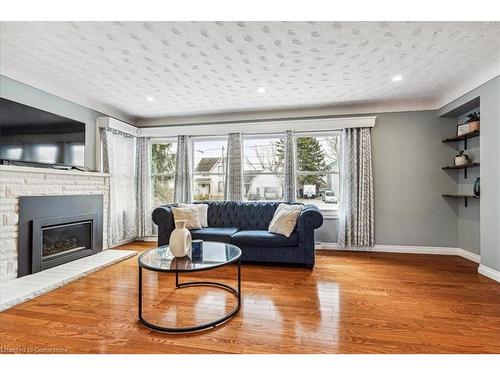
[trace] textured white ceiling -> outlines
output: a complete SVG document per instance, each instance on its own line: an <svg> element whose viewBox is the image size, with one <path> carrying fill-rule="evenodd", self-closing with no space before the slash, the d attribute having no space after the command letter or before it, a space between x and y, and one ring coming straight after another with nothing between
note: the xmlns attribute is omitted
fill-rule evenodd
<svg viewBox="0 0 500 375"><path fill-rule="evenodd" d="M133 117L147 118L233 111L262 110L280 108L408 99L419 100L434 98L467 75L500 57L500 23L492 22L207 22L1 22L0 67L2 75L19 77L19 72L36 77L41 86L62 88L115 108ZM397 74L403 75L403 80L396 83L390 79ZM265 87L265 93L258 93L258 87ZM153 103L145 99L154 96Z"/></svg>

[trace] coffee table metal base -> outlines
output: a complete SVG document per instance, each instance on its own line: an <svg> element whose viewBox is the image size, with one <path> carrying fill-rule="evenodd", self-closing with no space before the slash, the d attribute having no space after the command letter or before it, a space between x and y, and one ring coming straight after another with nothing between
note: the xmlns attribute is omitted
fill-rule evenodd
<svg viewBox="0 0 500 375"><path fill-rule="evenodd" d="M238 285L237 289L222 283L206 281L194 282L189 282L179 283L179 273L175 272L175 280L176 288L203 286L208 286L221 288L231 292L237 297L237 304L235 308L223 316L213 321L194 326L182 327L170 327L160 326L147 321L143 316L142 311L142 267L139 265L139 291L138 295L139 301L139 321L146 326L154 330L170 333L183 333L194 332L214 328L230 319L239 312L241 305L241 260L238 258L237 267L237 283Z"/></svg>

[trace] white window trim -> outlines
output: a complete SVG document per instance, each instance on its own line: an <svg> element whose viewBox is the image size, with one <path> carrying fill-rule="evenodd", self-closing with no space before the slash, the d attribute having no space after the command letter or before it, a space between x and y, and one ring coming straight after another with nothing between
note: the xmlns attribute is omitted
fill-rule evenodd
<svg viewBox="0 0 500 375"><path fill-rule="evenodd" d="M319 208L320 212L323 214L323 218L326 219L338 219L340 215L340 210L333 210L323 209Z"/></svg>
<svg viewBox="0 0 500 375"><path fill-rule="evenodd" d="M177 138L171 137L162 137L160 138L150 138L150 143L153 144L162 144L173 143L177 143Z"/></svg>

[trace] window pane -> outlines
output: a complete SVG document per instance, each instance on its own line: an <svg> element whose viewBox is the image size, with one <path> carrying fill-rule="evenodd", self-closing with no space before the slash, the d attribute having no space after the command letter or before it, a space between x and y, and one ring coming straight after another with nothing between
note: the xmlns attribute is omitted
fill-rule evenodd
<svg viewBox="0 0 500 375"><path fill-rule="evenodd" d="M263 200L283 200L283 176L274 174L264 174L244 173L244 199L252 201Z"/></svg>
<svg viewBox="0 0 500 375"><path fill-rule="evenodd" d="M299 174L297 178L297 201L309 204L315 204L319 209L338 210L339 206L339 174L317 174L311 175L303 174L305 175Z"/></svg>
<svg viewBox="0 0 500 375"><path fill-rule="evenodd" d="M268 138L253 138L244 139L244 200L283 200L283 178L284 156L284 142L282 138L278 137L272 137Z"/></svg>
<svg viewBox="0 0 500 375"><path fill-rule="evenodd" d="M174 187L174 181L176 158L177 144L173 142L172 143L152 144L151 149L151 157L152 163L151 167L152 187L152 208L154 208L167 203L172 203L174 199L173 193Z"/></svg>
<svg viewBox="0 0 500 375"><path fill-rule="evenodd" d="M261 173L282 173L284 164L284 142L282 138L275 137L277 138L253 139L248 139L244 140L244 172Z"/></svg>
<svg viewBox="0 0 500 375"><path fill-rule="evenodd" d="M216 174L208 174L204 175L194 175L194 200L200 201L205 200L224 200L225 176Z"/></svg>
<svg viewBox="0 0 500 375"><path fill-rule="evenodd" d="M214 140L194 140L193 145L194 154L193 161L194 165L193 172L194 172L193 181L194 200L224 200L225 179L227 143L227 138L219 138Z"/></svg>
<svg viewBox="0 0 500 375"><path fill-rule="evenodd" d="M339 152L340 140L339 136L306 137L297 137L297 167L299 171L324 171L339 172Z"/></svg>

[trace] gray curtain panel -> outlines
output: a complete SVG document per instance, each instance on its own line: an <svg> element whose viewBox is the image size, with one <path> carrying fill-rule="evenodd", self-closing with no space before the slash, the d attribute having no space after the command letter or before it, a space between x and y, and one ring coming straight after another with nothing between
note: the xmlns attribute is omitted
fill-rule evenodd
<svg viewBox="0 0 500 375"><path fill-rule="evenodd" d="M374 208L371 140L371 128L366 128L343 129L342 136L341 199L338 235L338 246L343 247L374 247Z"/></svg>
<svg viewBox="0 0 500 375"><path fill-rule="evenodd" d="M183 135L178 136L177 147L176 166L174 186L174 203L192 203L192 193L191 189L192 183L191 179L192 161L192 139L189 136Z"/></svg>
<svg viewBox="0 0 500 375"><path fill-rule="evenodd" d="M152 226L150 200L150 186L151 176L150 172L151 158L150 139L146 137L137 138L136 151L136 190L137 212L136 217L137 237L142 238L152 235Z"/></svg>
<svg viewBox="0 0 500 375"><path fill-rule="evenodd" d="M284 148L284 183L283 190L284 200L287 201L292 202L296 200L296 170L295 165L296 151L294 135L293 131L286 131L285 137Z"/></svg>
<svg viewBox="0 0 500 375"><path fill-rule="evenodd" d="M240 133L230 133L228 136L227 159L225 187L225 200L236 201L243 201L243 177L242 154L242 138Z"/></svg>

